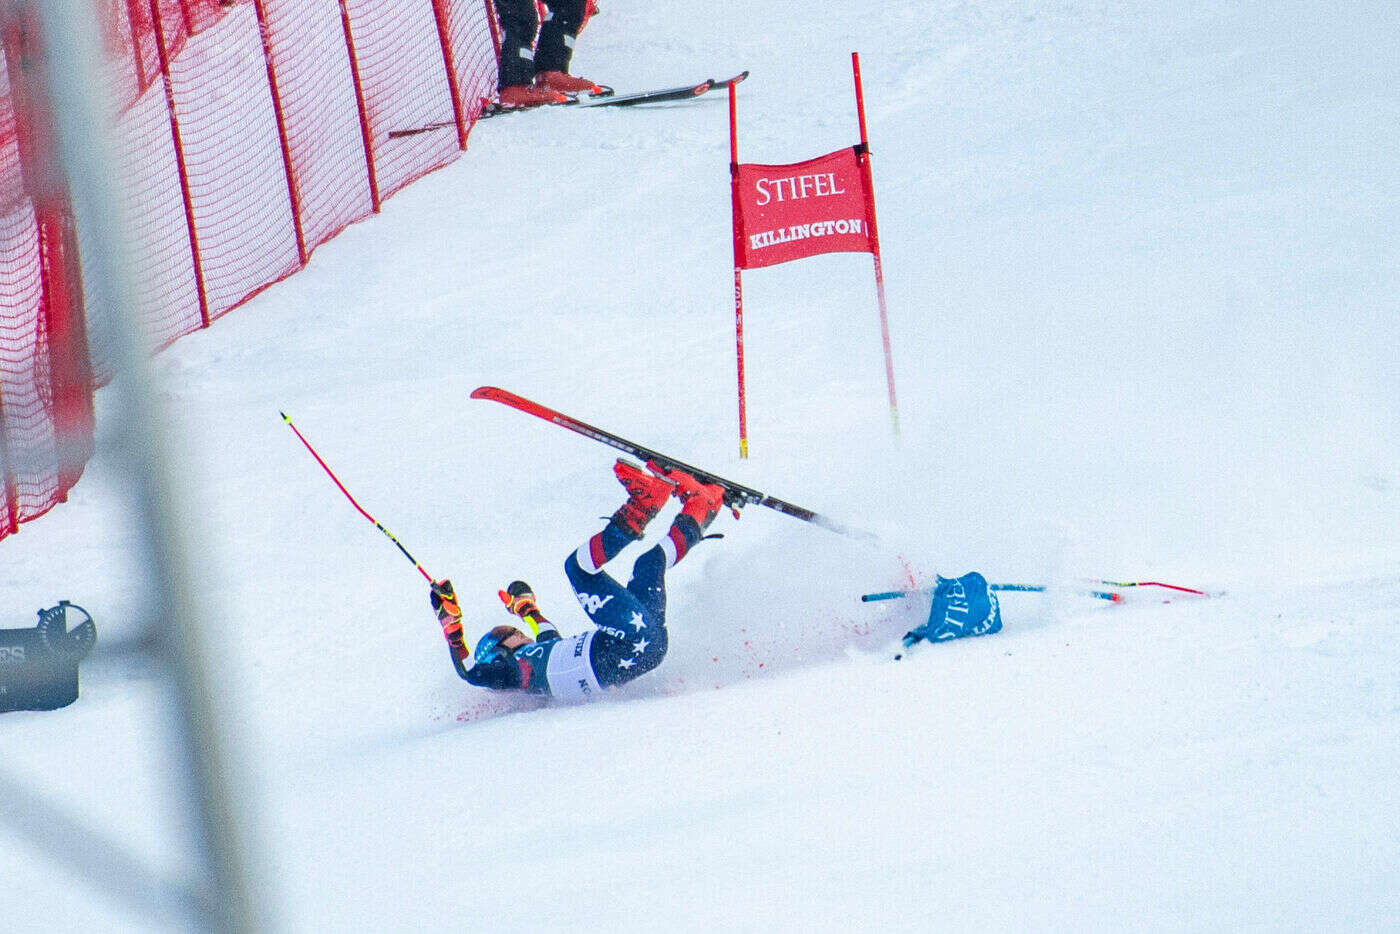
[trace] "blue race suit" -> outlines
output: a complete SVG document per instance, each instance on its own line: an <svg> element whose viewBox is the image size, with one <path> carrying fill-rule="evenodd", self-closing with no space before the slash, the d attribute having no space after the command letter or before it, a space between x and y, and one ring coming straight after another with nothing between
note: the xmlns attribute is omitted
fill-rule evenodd
<svg viewBox="0 0 1400 934"><path fill-rule="evenodd" d="M524 690L563 700L584 700L655 669L667 653L668 635L665 623L666 596L664 578L668 563L674 563L661 543L636 558L629 583L624 587L600 567L633 539L612 522L579 551L592 547L599 570L589 572L579 560L579 552L571 552L564 562L565 574L595 629L575 636L557 637L552 630L508 656L458 672L469 682L487 687ZM700 530L692 523L678 522L670 534L683 537L681 553L702 536Z"/></svg>

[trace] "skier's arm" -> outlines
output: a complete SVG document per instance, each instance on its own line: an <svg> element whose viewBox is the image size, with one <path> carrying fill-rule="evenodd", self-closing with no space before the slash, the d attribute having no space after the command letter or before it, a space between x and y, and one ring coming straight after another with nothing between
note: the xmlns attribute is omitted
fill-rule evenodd
<svg viewBox="0 0 1400 934"><path fill-rule="evenodd" d="M451 646L449 646L451 653L452 662L459 677L470 682L471 680L469 676L470 669L465 666L461 657L459 657L455 650L451 650Z"/></svg>
<svg viewBox="0 0 1400 934"><path fill-rule="evenodd" d="M432 582L430 589L430 602L443 630L455 671L458 676L472 685L497 690L533 690L537 693L546 692L546 686L542 678L538 686L533 683L534 666L521 662L513 652L505 656L472 664L472 654L464 639L460 609L450 580ZM547 645L560 638L558 631L538 610L527 585L517 581L511 592L501 591L501 597L509 610L529 622L539 633L535 646ZM542 658L549 657L546 650Z"/></svg>
<svg viewBox="0 0 1400 934"><path fill-rule="evenodd" d="M454 667L459 677L470 682L469 670L463 663L471 656L464 639L460 608L450 580L433 581L430 586L430 603L442 628Z"/></svg>

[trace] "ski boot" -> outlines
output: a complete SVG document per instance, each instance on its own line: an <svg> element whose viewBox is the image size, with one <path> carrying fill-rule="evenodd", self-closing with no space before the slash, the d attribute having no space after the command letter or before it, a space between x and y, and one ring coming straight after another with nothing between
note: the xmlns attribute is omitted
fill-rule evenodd
<svg viewBox="0 0 1400 934"><path fill-rule="evenodd" d="M537 86L529 84L520 84L500 88L498 97L499 105L503 110L524 109L545 105L565 103L569 100L565 94L545 86Z"/></svg>
<svg viewBox="0 0 1400 934"><path fill-rule="evenodd" d="M665 476L652 473L620 457L614 465L614 472L630 498L612 515L612 522L633 539L640 539L647 524L653 519L676 489L675 481Z"/></svg>
<svg viewBox="0 0 1400 934"><path fill-rule="evenodd" d="M604 89L591 80L570 75L562 71L553 70L537 73L534 78L534 87L567 94L587 93L591 96L598 96L604 93Z"/></svg>
<svg viewBox="0 0 1400 934"><path fill-rule="evenodd" d="M674 484L674 494L683 504L681 514L693 519L701 532L707 529L717 515L720 507L724 505L724 489L718 485L703 483L687 473L678 469L666 471L654 462L650 462L647 467L657 474L666 478Z"/></svg>

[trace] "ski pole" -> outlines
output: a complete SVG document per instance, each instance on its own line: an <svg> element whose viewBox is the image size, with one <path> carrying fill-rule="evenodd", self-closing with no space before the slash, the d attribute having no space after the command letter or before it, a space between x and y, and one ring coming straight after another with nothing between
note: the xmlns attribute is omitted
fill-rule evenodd
<svg viewBox="0 0 1400 934"><path fill-rule="evenodd" d="M861 602L869 602L903 598L916 595L932 593L935 588L923 588L914 590L890 591L862 595ZM1002 583L988 584L988 589L994 591L1043 592L1049 589L1044 585ZM1114 602L1122 601L1121 595L1106 591L1091 590L1079 592L1083 595Z"/></svg>
<svg viewBox="0 0 1400 934"><path fill-rule="evenodd" d="M430 584L436 580L420 565L394 535L362 508L320 456L292 422L285 412L280 412L282 418L329 476L354 507L380 531L393 542Z"/></svg>
<svg viewBox="0 0 1400 934"><path fill-rule="evenodd" d="M1153 586L1204 596L1211 596L1205 591L1177 585L1153 581L1131 582L1123 582L1103 580L1095 580L1093 583L1114 587L1120 587L1124 588Z"/></svg>

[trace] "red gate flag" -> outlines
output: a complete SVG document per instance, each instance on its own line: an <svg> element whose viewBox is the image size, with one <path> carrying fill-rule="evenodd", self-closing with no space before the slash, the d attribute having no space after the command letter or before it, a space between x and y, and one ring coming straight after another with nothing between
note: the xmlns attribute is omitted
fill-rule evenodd
<svg viewBox="0 0 1400 934"><path fill-rule="evenodd" d="M827 252L876 252L871 235L871 200L860 161L863 143L803 162L785 165L739 164L734 165L735 255L739 269L760 268Z"/></svg>
<svg viewBox="0 0 1400 934"><path fill-rule="evenodd" d="M859 144L799 163L784 165L745 164L738 162L737 109L734 83L729 86L730 152L740 458L748 457L745 381L742 270L762 267L829 252L866 252L872 254L893 430L898 437L899 428L878 230L876 222L868 140L858 53L851 53L860 136Z"/></svg>

